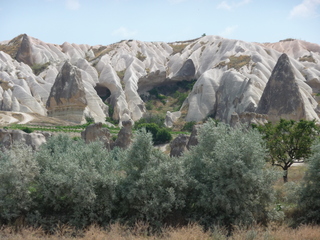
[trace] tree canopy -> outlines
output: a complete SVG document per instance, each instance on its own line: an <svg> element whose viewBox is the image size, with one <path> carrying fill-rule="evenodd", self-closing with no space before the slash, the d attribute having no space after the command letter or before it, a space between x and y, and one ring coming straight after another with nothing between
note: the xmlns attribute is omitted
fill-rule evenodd
<svg viewBox="0 0 320 240"><path fill-rule="evenodd" d="M284 171L283 178L286 183L288 180L288 169L291 167L295 160L303 160L309 157L311 153L311 146L316 137L319 135L319 129L314 121L301 120L297 122L293 120L289 120L281 119L279 123L273 124L269 121L266 125L256 126L260 132L264 134L263 138L266 140L266 144L269 151L269 155L268 159L273 165L281 167Z"/></svg>

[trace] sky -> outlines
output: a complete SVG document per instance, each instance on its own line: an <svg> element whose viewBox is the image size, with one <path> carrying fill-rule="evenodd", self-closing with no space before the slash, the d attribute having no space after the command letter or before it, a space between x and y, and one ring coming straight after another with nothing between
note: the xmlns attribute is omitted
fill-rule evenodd
<svg viewBox="0 0 320 240"><path fill-rule="evenodd" d="M188 40L200 37L204 34L209 35L218 35L225 38L236 39L251 42L276 42L288 38L294 38L320 44L320 0L0 0L0 41L9 40L23 33L48 43L61 44L65 42L80 44L99 45L106 45L125 40L133 39L143 41L157 41L170 42Z"/></svg>

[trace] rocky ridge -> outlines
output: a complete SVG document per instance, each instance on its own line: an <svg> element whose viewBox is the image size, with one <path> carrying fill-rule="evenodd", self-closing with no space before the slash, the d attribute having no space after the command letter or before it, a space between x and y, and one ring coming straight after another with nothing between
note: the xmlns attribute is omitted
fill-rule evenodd
<svg viewBox="0 0 320 240"><path fill-rule="evenodd" d="M110 117L121 122L128 116L134 121L140 119L147 110L142 95L149 95L148 91L156 87L163 86L184 80L197 80L180 109L187 112L182 116L187 121L199 121L204 119L208 116L230 123L233 115L244 116L252 116L244 113L254 113L258 108L261 98L278 60L283 52L287 55L295 87L294 92L300 94L299 101L305 113L298 117L319 120L317 110L318 104L314 97L320 90L320 45L292 39L275 43L260 44L222 38L218 36L207 36L188 41L171 43L157 42L145 42L134 40L126 40L106 46L94 46L65 43L61 45L46 43L25 34L8 41L0 42L0 110L27 113L36 113L43 116L54 116L65 121L65 111L76 112L76 116L69 121L83 123L86 117L94 118L96 122L105 121L105 117ZM65 91L55 91L56 87L60 81L63 74L68 76L64 86ZM77 84L77 94L72 95L71 80L75 76ZM56 103L68 96L76 96L68 99L68 105ZM78 94L81 95L81 110L79 110L79 101ZM290 113L283 117L292 118ZM58 100L52 104L52 98ZM68 63L68 71L64 70ZM180 116L180 112L173 115ZM55 110L51 107L55 105Z"/></svg>

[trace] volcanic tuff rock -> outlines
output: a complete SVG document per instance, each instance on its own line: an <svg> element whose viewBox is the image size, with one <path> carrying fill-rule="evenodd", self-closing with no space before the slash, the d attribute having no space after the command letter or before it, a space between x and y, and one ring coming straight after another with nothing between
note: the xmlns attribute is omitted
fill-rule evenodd
<svg viewBox="0 0 320 240"><path fill-rule="evenodd" d="M85 130L81 132L81 138L87 143L93 142L96 141L101 141L103 144L104 142L105 147L110 150L112 146L111 139L111 135L109 131L109 129L105 128L102 127L102 123L100 122L98 123L92 124L88 126L87 126Z"/></svg>
<svg viewBox="0 0 320 240"><path fill-rule="evenodd" d="M222 38L217 36L208 36L188 41L170 43L158 42L145 42L134 40L126 40L106 46L94 46L65 43L61 45L46 43L24 34L15 38L10 41L0 42L0 110L24 112L29 113L34 112L44 116L52 114L60 118L65 118L65 111L70 107L70 115L76 114L69 120L80 122L84 122L84 116L90 116L97 122L104 122L109 113L121 123L127 114L135 121L142 117L147 110L140 95L157 86L164 86L179 81L193 79L197 80L180 110L187 121L197 121L202 120L209 116L230 123L233 112L239 115L244 112L255 112L258 106L266 85L277 62L282 53L286 53L291 64L291 70L298 88L300 96L301 112L296 111L283 113L283 106L280 111L271 110L272 114L281 114L286 117L297 119L301 117L319 120L316 110L318 105L313 96L320 91L320 45L292 39L275 43L258 44ZM63 67L67 60L70 67L70 78L76 79L76 86L79 86L79 101L75 97L67 98L60 96L65 100L57 101L58 92L53 87L57 79L64 72ZM68 79L65 85L66 90L71 83ZM55 91L56 98L52 95Z"/></svg>
<svg viewBox="0 0 320 240"><path fill-rule="evenodd" d="M272 72L271 76L265 88L256 111L258 113L264 114L268 115L268 119L271 121L277 121L281 119L281 118L288 119L298 120L303 119L312 120L317 118L317 115L311 112L306 109L308 105L305 101L309 102L313 100L308 98L303 91L303 87L300 91L301 86L297 83L293 68L287 55L284 52L280 57L275 67ZM299 83L302 85L303 83Z"/></svg>
<svg viewBox="0 0 320 240"><path fill-rule="evenodd" d="M189 136L184 134L179 134L170 144L171 151L170 152L170 156L173 157L178 157L182 155L187 149L187 145L189 138Z"/></svg>
<svg viewBox="0 0 320 240"><path fill-rule="evenodd" d="M20 130L8 130L0 129L0 141L1 149L2 151L6 149L8 149L12 147L13 142L22 142L30 146L35 150L39 148L41 144L45 143L47 140L46 135L48 134L39 133L33 132L35 133L26 133Z"/></svg>
<svg viewBox="0 0 320 240"><path fill-rule="evenodd" d="M46 106L48 110L48 115L53 117L57 117L74 122L81 123L84 119L84 111L87 105L87 101L85 95L84 86L81 78L81 74L79 70L68 62L66 62L63 66L54 83L51 90Z"/></svg>

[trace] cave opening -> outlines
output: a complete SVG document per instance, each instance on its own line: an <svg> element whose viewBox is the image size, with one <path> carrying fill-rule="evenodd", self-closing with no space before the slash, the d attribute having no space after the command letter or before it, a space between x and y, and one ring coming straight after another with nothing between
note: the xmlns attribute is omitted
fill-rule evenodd
<svg viewBox="0 0 320 240"><path fill-rule="evenodd" d="M108 88L100 84L97 84L95 87L95 89L98 95L102 100L102 101L107 103L110 104L110 100L111 92Z"/></svg>

